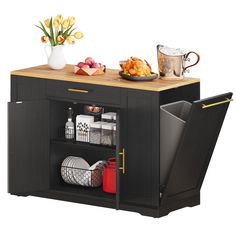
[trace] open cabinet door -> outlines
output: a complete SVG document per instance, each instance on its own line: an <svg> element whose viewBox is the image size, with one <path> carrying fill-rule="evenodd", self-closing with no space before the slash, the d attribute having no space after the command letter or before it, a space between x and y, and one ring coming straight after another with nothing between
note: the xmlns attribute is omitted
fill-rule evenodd
<svg viewBox="0 0 236 236"><path fill-rule="evenodd" d="M36 191L47 190L49 187L49 102L45 100L39 101L15 102L8 103L8 180L8 189L9 193L20 195L26 195L31 192Z"/></svg>
<svg viewBox="0 0 236 236"><path fill-rule="evenodd" d="M215 145L227 111L232 95L232 93L228 93L206 99L193 102L188 119L187 120L172 167L169 174L167 184L164 190L161 205L165 204L166 206L177 199L193 196L195 194L199 194Z"/></svg>

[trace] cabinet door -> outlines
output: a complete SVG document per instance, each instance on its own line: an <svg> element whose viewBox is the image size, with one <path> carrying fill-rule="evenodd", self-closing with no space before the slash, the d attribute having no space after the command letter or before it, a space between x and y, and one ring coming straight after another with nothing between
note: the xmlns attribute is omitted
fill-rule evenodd
<svg viewBox="0 0 236 236"><path fill-rule="evenodd" d="M156 93L137 90L127 90L126 94L122 94L122 103L125 106L121 109L120 120L120 142L119 147L121 152L124 147L125 157L123 160L123 153L119 157L119 167L125 166L125 171L119 169L119 208L122 209L124 205L135 205L147 207L157 206L159 201L158 192L159 194L159 163L158 159L159 141L158 123L157 121L159 116L158 101L158 94Z"/></svg>
<svg viewBox="0 0 236 236"><path fill-rule="evenodd" d="M49 185L49 102L45 100L39 101L15 102L8 103L8 149L8 191L13 194L23 195L28 193L28 192L44 190L48 189Z"/></svg>

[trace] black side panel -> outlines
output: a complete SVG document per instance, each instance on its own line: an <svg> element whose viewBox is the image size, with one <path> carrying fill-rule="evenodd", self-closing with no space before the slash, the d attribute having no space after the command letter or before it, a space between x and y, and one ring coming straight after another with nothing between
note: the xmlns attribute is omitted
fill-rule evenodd
<svg viewBox="0 0 236 236"><path fill-rule="evenodd" d="M200 99L200 83L196 83L185 86L181 86L176 88L165 90L160 92L160 105L161 105L165 104L182 100L184 100L192 103L192 102Z"/></svg>
<svg viewBox="0 0 236 236"><path fill-rule="evenodd" d="M11 92L10 97L11 95L11 100L9 101L13 102L17 101L17 77L15 76L11 76Z"/></svg>
<svg viewBox="0 0 236 236"><path fill-rule="evenodd" d="M47 190L49 186L49 102L44 100L40 101L17 103L8 103L8 142L9 147L8 166L8 175L9 179L8 184L8 190L10 193L17 194L26 193L32 191Z"/></svg>
<svg viewBox="0 0 236 236"><path fill-rule="evenodd" d="M166 187L163 194L162 204L171 198L187 191L193 190L192 193L197 193L199 192L208 167L216 142L228 108L229 102L220 104L203 109L201 104L212 104L218 102L224 101L228 98L232 98L232 93L225 94L206 99L193 102L191 109L180 143L178 150L177 149L175 160L172 167Z"/></svg>
<svg viewBox="0 0 236 236"><path fill-rule="evenodd" d="M45 80L41 79L34 78L28 77L16 76L12 75L11 78L12 84L11 101L25 101L36 100L45 99L46 97L46 84Z"/></svg>

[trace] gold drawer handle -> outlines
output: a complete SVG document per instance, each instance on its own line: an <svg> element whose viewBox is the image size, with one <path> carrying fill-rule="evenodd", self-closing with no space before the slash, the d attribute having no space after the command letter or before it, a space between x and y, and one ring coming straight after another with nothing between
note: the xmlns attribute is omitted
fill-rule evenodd
<svg viewBox="0 0 236 236"><path fill-rule="evenodd" d="M120 170L122 170L122 174L125 174L125 150L123 147L122 152L121 152L118 154L122 156L122 167L119 167Z"/></svg>
<svg viewBox="0 0 236 236"><path fill-rule="evenodd" d="M226 100L214 103L206 105L204 104L202 104L202 109L204 109L215 106L220 105L226 103L228 103L234 100L232 99L226 98Z"/></svg>
<svg viewBox="0 0 236 236"><path fill-rule="evenodd" d="M69 88L68 91L71 92L85 93L86 93L90 92L88 90L76 89Z"/></svg>

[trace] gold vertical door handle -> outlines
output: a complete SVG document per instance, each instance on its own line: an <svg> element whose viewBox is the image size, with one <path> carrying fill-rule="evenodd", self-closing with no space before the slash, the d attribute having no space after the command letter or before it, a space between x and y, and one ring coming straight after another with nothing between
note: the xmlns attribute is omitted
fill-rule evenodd
<svg viewBox="0 0 236 236"><path fill-rule="evenodd" d="M125 150L123 147L122 152L121 152L118 154L122 156L122 167L119 167L120 170L122 170L122 174L125 174Z"/></svg>

